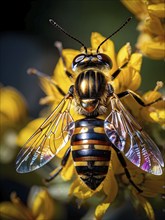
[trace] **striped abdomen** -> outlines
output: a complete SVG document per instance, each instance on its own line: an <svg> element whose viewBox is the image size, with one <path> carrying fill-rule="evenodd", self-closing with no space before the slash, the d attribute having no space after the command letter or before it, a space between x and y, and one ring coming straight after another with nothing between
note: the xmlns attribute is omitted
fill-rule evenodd
<svg viewBox="0 0 165 220"><path fill-rule="evenodd" d="M94 190L99 186L106 176L106 175L108 171L111 152L110 149L110 143L104 131L104 121L100 119L94 118L84 118L86 119L79 120L75 122L75 130L71 140L72 154L74 165L78 174L87 186L93 190Z"/></svg>

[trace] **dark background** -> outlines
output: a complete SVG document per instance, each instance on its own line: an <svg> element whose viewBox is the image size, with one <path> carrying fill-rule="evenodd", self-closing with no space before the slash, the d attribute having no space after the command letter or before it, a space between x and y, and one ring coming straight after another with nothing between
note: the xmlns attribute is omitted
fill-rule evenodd
<svg viewBox="0 0 165 220"><path fill-rule="evenodd" d="M3 7L1 5L1 15L4 14L1 18L0 51L0 82L5 86L9 85L18 89L25 97L32 117L37 117L41 108L38 103L40 97L43 95L40 89L36 78L26 74L26 70L30 67L34 67L48 74L52 73L58 59L58 53L56 49L53 45L56 40L60 40L63 44L64 48L80 49L80 45L56 29L47 21L52 18L71 34L81 40L87 47L90 46L90 35L92 31L100 32L103 36L108 36L116 30L126 19L132 15L119 1L113 0L74 0L45 0L23 1L14 0L16 1L5 1ZM41 183L39 179L33 174L29 174L23 177L15 173L14 163L1 167L1 200L9 199L10 192L14 190L18 192L24 201L26 196L31 185ZM144 58L142 69L142 80L141 90L144 92L155 87L156 80L164 80L164 62ZM137 39L138 33L136 29L138 22L133 15L132 21L111 39L115 42L116 52L127 42L131 43L133 50ZM132 219L133 212L130 211L129 205L127 205L125 211L106 219L113 219L118 220L125 216L128 220L128 216ZM134 219L139 219L138 217L134 217ZM77 220L79 218L77 213Z"/></svg>

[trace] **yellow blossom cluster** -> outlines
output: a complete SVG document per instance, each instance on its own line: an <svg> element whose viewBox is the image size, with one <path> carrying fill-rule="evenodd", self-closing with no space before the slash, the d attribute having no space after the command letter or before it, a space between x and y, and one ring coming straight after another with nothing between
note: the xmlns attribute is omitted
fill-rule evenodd
<svg viewBox="0 0 165 220"><path fill-rule="evenodd" d="M113 41L107 40L100 49L100 52L109 56L112 60L113 65L111 70L109 73L109 77L110 83L114 86L115 93L119 93L129 89L135 92L139 87L141 83L141 77L140 72L142 60L142 55L139 53L132 53L130 44L126 44L116 53ZM104 214L117 195L118 190L118 186L115 175L121 175L123 170L115 154L112 149L112 156L108 173L105 179L95 191L90 190L79 178L76 173L71 155L61 173L61 177L66 181L70 180L74 178L73 182L70 188L69 194L73 195L82 200L84 200L96 195L101 192L104 194L105 198L97 207L95 213L96 219L101 219ZM61 57L57 64L51 79L53 83L51 83L45 78L41 77L40 80L43 89L47 96L41 99L41 104L51 104L52 108L58 105L63 96L54 84L58 85L62 91L66 94L76 78L71 68L72 61L75 56L80 53L79 51L66 49L62 51L66 64L67 70L71 73L72 77L67 77ZM133 115L144 117L146 120L162 124L162 118L160 117L155 118L151 117L151 113L156 111L158 112L162 110L163 101L155 103L153 109L151 109L137 105L136 107L129 103L133 102L128 100L125 105L131 110ZM22 146L25 142L34 132L38 128L45 118L38 118L28 124L20 133L18 137L18 145ZM155 178L153 181L151 176L150 178L152 183L155 184L160 181L159 188L154 191L149 190L149 194L145 189L149 186L145 182L138 179L134 173L136 171L130 166L130 172L136 184L144 187L144 196L151 196L163 192L159 189L162 187L163 181ZM146 104L154 101L162 95L157 91L160 86L157 86L154 90L141 96L141 97ZM91 34L91 44L92 50L96 50L98 46L105 38L97 32ZM127 62L128 63L121 71L118 77L113 81L110 80L113 72ZM75 121L82 117L75 111L73 105L71 109L71 114ZM56 156L60 158L64 157L64 152L62 149ZM143 175L141 169L138 176ZM145 114L141 114L142 111L145 111ZM145 181L148 178L145 174ZM123 179L123 184L125 184L125 179ZM105 118L104 114L102 117ZM148 94L152 93L152 95Z"/></svg>
<svg viewBox="0 0 165 220"><path fill-rule="evenodd" d="M13 192L11 195L11 202L4 202L0 203L0 215L2 219L29 220L49 220L53 219L54 211L54 202L48 192L45 188L33 187L32 188L29 194L28 201L28 206L25 205L17 195Z"/></svg>
<svg viewBox="0 0 165 220"><path fill-rule="evenodd" d="M24 120L27 115L27 108L26 103L24 98L20 92L14 88L10 86L7 86L5 87L1 85L0 88L0 116L1 120L0 124L1 126L1 133L5 131L4 130L10 127L16 127L18 122L20 123L20 122Z"/></svg>
<svg viewBox="0 0 165 220"><path fill-rule="evenodd" d="M121 0L121 1L136 17L139 21L138 30L140 31L140 35L137 41L136 48L146 56L153 59L160 59L164 60L165 58L165 40L164 42L165 36L165 4L164 0L132 0L134 1L128 0Z"/></svg>
<svg viewBox="0 0 165 220"><path fill-rule="evenodd" d="M26 102L23 96L18 90L13 87L9 86L4 86L0 85L0 143L1 153L0 162L5 163L7 163L11 161L15 155L16 149L17 151L16 144L17 134L18 132L24 124L27 118L27 107Z"/></svg>

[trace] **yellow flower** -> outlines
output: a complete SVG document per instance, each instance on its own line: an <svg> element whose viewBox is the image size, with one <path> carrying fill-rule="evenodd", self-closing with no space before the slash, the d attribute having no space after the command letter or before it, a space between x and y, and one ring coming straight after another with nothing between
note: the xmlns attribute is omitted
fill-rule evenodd
<svg viewBox="0 0 165 220"><path fill-rule="evenodd" d="M121 1L140 21L139 26L138 24L138 29L141 33L138 39L137 44L137 49L139 49L144 55L149 57L153 59L164 59L165 57L165 40L164 42L165 34L165 28L164 30L165 25L164 21L165 15L165 2L162 0L155 1L151 0L136 0L132 1L128 0L121 0Z"/></svg>
<svg viewBox="0 0 165 220"><path fill-rule="evenodd" d="M48 192L45 188L33 187L31 190L28 200L28 206L25 206L15 192L11 194L11 202L4 202L0 203L0 215L2 219L11 220L15 219L16 220L49 220L53 219L54 211L54 203Z"/></svg>
<svg viewBox="0 0 165 220"><path fill-rule="evenodd" d="M157 99L161 98L163 99L159 101L148 107L141 109L141 115L147 120L151 122L155 122L161 125L164 130L165 126L165 102L161 93L157 91L163 86L163 83L160 81L158 81L156 87L155 86L154 90L146 92L142 97L146 104L149 103L153 102Z"/></svg>
<svg viewBox="0 0 165 220"><path fill-rule="evenodd" d="M66 164L61 173L61 177L66 181L73 180L73 182L70 188L69 195L75 195L78 199L83 200L89 199L91 197L96 197L102 195L100 202L97 206L95 212L95 216L97 220L101 219L110 205L115 199L118 192L118 185L115 177L119 175L120 176L123 171L123 169L117 158L116 153L112 150L111 156L111 160L108 172L105 179L99 186L96 190L90 190L82 181L77 174L74 166L71 154ZM111 58L113 66L111 70L106 75L113 87L114 87L115 93L119 93L129 89L135 92L139 87L141 83L141 79L140 72L142 60L142 55L139 53L131 53L131 47L129 43L125 44L119 51L116 55L114 44L111 40L107 40L100 48L99 52L107 55ZM40 77L40 80L42 88L47 96L41 99L41 104L51 104L51 108L54 108L61 101L65 94L67 94L70 87L75 82L76 76L71 67L72 62L76 55L80 54L80 52L75 50L64 49L62 53L65 60L67 72L68 70L70 74L70 77L67 76L64 67L61 57L59 60L50 81L48 78ZM18 137L18 144L22 146L29 136L31 136L39 126L44 119L45 118L39 118L29 123L20 133ZM91 51L96 51L98 46L105 38L98 33L94 32L91 36ZM75 121L83 117L77 113L72 104L70 113ZM111 77L114 72L119 68L123 66L124 64L128 64L122 68L120 73L115 80L111 81ZM67 148L69 147L70 143L67 143L64 149L58 152L56 156L62 158ZM146 102L154 101L154 97L147 99L148 95L143 97ZM130 106L130 110L132 108L134 114L134 106ZM103 115L102 118L105 119L106 115ZM49 142L50 145L54 146L53 143ZM137 112L140 114L140 107ZM132 101L130 101L130 105L132 105ZM33 72L35 73L35 69Z"/></svg>
<svg viewBox="0 0 165 220"><path fill-rule="evenodd" d="M62 99L64 95L68 93L69 88L73 83L71 79L72 78L67 77L66 75L64 66L61 58L60 58L54 70L54 72L51 78L53 83L51 83L47 80L43 78L40 78L40 80L41 86L47 97L41 98L40 103L43 104L52 104L53 106L53 108L57 106ZM69 49L64 49L62 52L65 60L67 71L68 71L72 73L71 65L74 58L74 57L80 53L80 51ZM62 92L60 93L58 89L54 86L54 84L58 86L61 90Z"/></svg>
<svg viewBox="0 0 165 220"><path fill-rule="evenodd" d="M163 82L159 81L158 81L154 89L147 92L143 94L139 95L140 97L146 105L155 101L156 100L160 99L159 101L154 103L151 105L143 107L138 103L131 97L127 97L122 99L122 100L127 107L131 112L136 119L140 122L143 121L144 124L149 122L151 123L155 123L159 124L164 130L165 124L165 110L164 112L165 107L165 103L164 99L163 94L158 91L163 87Z"/></svg>
<svg viewBox="0 0 165 220"><path fill-rule="evenodd" d="M119 174L118 172L117 177L120 183L120 186L124 189L122 190L129 188L131 189L133 197L136 201L136 205L141 206L143 207L145 211L148 218L148 219L153 220L155 219L154 212L154 211L150 203L146 198L147 196L150 200L150 198L157 198L162 197L160 196L164 194L164 185L165 173L162 173L164 174L160 176L156 176L145 172L138 168L135 169L134 165L128 161L127 162L128 167L131 175L131 178L134 182L143 192L139 194L135 188L131 186L124 172L124 171ZM127 188L126 186L127 184Z"/></svg>
<svg viewBox="0 0 165 220"><path fill-rule="evenodd" d="M143 192L139 194L146 197L154 197L159 194L160 195L164 193L164 187L163 189L164 183L165 173L159 176L156 176L145 172L138 168L135 169L135 166L131 163L128 160L127 164L129 168L129 171L131 175L132 179L137 186L138 186ZM118 174L119 177L120 175L120 180L121 180L123 184L128 184L131 189L132 187L132 191L137 192L136 189L129 184L129 181L124 172L121 173L123 174Z"/></svg>
<svg viewBox="0 0 165 220"><path fill-rule="evenodd" d="M4 130L10 127L15 127L25 119L27 112L27 108L26 103L24 97L20 94L21 93L14 88L9 86L6 87L0 86L0 117L1 133L5 131Z"/></svg>
<svg viewBox="0 0 165 220"><path fill-rule="evenodd" d="M99 51L106 54L110 57L112 61L112 68L108 76L110 80L110 75L116 70L120 67L127 62L128 62L127 66L123 68L122 68L121 72L118 76L114 81L111 81L112 86L114 87L115 93L119 93L128 89L135 91L138 89L141 83L141 79L140 72L142 61L142 55L138 53L131 53L131 47L129 43L127 43L121 48L117 54L115 52L114 44L112 40L107 40L102 46ZM105 38L98 33L94 32L91 36L91 41L92 49L96 50L98 46Z"/></svg>
<svg viewBox="0 0 165 220"><path fill-rule="evenodd" d="M1 155L0 160L1 162L6 163L10 162L13 158L15 154L16 148L16 138L18 130L20 130L21 127L25 121L27 117L27 106L24 98L19 91L14 88L10 86L3 87L5 86L0 85L0 139Z"/></svg>
<svg viewBox="0 0 165 220"><path fill-rule="evenodd" d="M127 166L127 167L131 176L131 180L135 183L137 187L139 187L142 191L140 194L130 183L123 168L120 163L115 153L112 162L114 170L115 176L119 185L119 190L121 191L122 195L125 195L128 199L128 195L129 197L137 211L138 208L140 213L141 207L142 207L146 213L147 219L151 220L155 220L155 217L154 210L150 202L151 198L157 199L160 200L162 195L164 195L164 185L165 173L164 173L160 176L156 176L143 171L139 168L134 166L130 161L126 160ZM160 203L161 205L161 200Z"/></svg>

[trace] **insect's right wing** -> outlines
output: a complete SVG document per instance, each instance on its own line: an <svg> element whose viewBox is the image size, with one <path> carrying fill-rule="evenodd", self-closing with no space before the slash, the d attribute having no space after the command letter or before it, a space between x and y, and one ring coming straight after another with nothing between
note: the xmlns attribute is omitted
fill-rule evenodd
<svg viewBox="0 0 165 220"><path fill-rule="evenodd" d="M27 141L21 150L17 157L16 164L16 168L17 172L21 173L25 173L30 172L37 169L41 167L50 161L58 152L64 148L71 137L73 133L75 124L72 117L69 112L72 100L72 97L67 98L65 97L60 103L36 131Z"/></svg>
<svg viewBox="0 0 165 220"><path fill-rule="evenodd" d="M112 110L106 119L104 124L105 132L112 144L125 155L128 160L129 160L138 167L147 172L156 175L162 175L162 168L164 165L163 159L161 153L159 149L154 142L145 131L143 131L140 125L136 121L133 117L124 106L116 95L114 94L110 101L111 101Z"/></svg>

